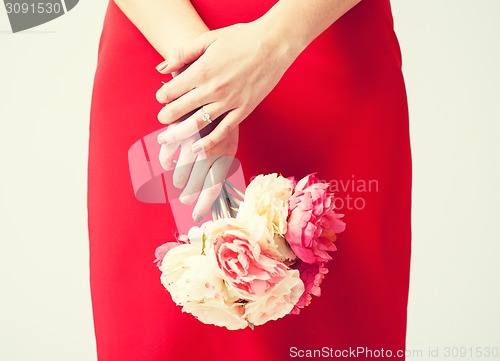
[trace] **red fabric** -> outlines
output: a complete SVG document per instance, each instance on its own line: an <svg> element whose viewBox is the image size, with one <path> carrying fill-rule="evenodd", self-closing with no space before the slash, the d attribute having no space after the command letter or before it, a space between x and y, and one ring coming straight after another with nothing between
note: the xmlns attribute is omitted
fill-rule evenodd
<svg viewBox="0 0 500 361"><path fill-rule="evenodd" d="M363 346L370 350L404 350L410 257L411 163L407 106L398 42L394 33L389 0L363 0L310 45L296 61L273 91L241 126L237 158L241 161L246 179L261 173L281 172L285 176L301 177L314 171L320 179L335 181L340 189L336 194L348 229L339 236L330 271L323 284L321 297L316 299L298 316L288 316L252 330L232 331L201 323L175 306L159 279L160 273L153 263L155 248L171 237L176 230L169 204L142 203L135 198L128 166L128 149L139 139L162 127L156 117L161 105L156 102L155 93L164 78L154 68L162 59L112 1L109 5L101 38L91 111L88 175L88 218L90 245L90 282L99 361L266 360L292 360L290 348L347 350ZM270 0L199 0L193 2L208 25L213 28L256 19L275 2ZM370 182L372 189L368 192L360 186ZM358 359L378 359L375 355Z"/></svg>

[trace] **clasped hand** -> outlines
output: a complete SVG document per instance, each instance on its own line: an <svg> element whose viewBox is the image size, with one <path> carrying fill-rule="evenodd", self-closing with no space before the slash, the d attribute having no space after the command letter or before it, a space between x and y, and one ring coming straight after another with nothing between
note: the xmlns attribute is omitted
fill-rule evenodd
<svg viewBox="0 0 500 361"><path fill-rule="evenodd" d="M173 181L175 186L183 190L179 200L185 204L191 204L198 199L193 212L193 218L197 223L208 214L213 203L219 194L237 149L238 139L238 126L272 90L298 54L294 54L286 42L272 36L268 29L257 21L251 23L239 24L204 33L191 43L179 49L156 68L161 74L175 74L172 80L164 84L157 92L156 97L159 102L165 105L158 114L158 119L161 123L170 125L167 130L159 134L158 141L161 145L160 161L165 170L169 170L175 167ZM173 157L180 146L179 159L174 163ZM203 114L208 114L213 122L207 121Z"/></svg>

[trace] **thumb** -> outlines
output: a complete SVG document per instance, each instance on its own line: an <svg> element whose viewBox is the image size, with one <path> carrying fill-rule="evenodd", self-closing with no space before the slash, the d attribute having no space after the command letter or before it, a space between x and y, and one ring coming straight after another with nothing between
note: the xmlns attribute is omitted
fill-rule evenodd
<svg viewBox="0 0 500 361"><path fill-rule="evenodd" d="M212 35L212 32L208 32L203 34L187 45L177 49L164 61L155 68L162 74L167 74L182 70L186 66L192 63L202 56L209 46L213 43L215 39Z"/></svg>

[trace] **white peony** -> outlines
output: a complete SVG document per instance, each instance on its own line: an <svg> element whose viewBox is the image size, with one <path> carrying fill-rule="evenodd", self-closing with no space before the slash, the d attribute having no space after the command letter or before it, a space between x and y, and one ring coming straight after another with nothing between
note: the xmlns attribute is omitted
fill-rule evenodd
<svg viewBox="0 0 500 361"><path fill-rule="evenodd" d="M191 313L202 322L219 326L224 326L230 329L238 329L246 327L247 323L242 317L244 310L242 304L236 304L238 297L230 292L224 282L214 271L207 256L201 254L201 245L183 244L171 250L166 254L160 267L162 272L161 281L164 286L170 293L174 302L178 305L183 306L183 311Z"/></svg>
<svg viewBox="0 0 500 361"><path fill-rule="evenodd" d="M165 288L170 292L175 303L179 305L183 305L189 301L201 301L206 298L219 298L226 299L228 298L225 286L223 280L213 273L209 262L206 256L202 255L199 248L190 244L183 244L171 250L165 255L160 269L162 272L161 281Z"/></svg>
<svg viewBox="0 0 500 361"><path fill-rule="evenodd" d="M271 320L276 320L290 313L296 303L297 303L304 291L304 285L299 276L299 271L295 270L288 270L287 275L282 281L275 286L272 292L265 296L253 301L248 302L245 306L245 311L244 318L250 323L254 325L261 325Z"/></svg>
<svg viewBox="0 0 500 361"><path fill-rule="evenodd" d="M273 243L269 245L274 250L272 254L279 255L279 259L283 262L288 265L293 264L297 257L290 247L286 241L284 237L276 233L274 236Z"/></svg>
<svg viewBox="0 0 500 361"><path fill-rule="evenodd" d="M244 305L237 303L229 304L217 299L209 299L202 302L189 302L184 305L183 311L190 313L203 323L217 325L215 326L225 327L230 330L234 330L246 328L248 325L247 321L242 317L244 312Z"/></svg>
<svg viewBox="0 0 500 361"><path fill-rule="evenodd" d="M274 173L267 175L259 175L250 183L246 190L244 200L240 205L237 217L236 218L250 226L257 225L263 221L268 229L268 234L261 238L258 243L264 251L274 256L282 261L293 260L294 256L282 236L286 233L287 228L288 206L288 200L292 194L293 184L290 180Z"/></svg>
<svg viewBox="0 0 500 361"><path fill-rule="evenodd" d="M212 223L212 221L208 221L204 223L199 227L195 226L191 227L189 231L187 236L189 240L190 241L188 242L197 247L201 250L203 247L203 239L206 238L206 234L207 230L210 226Z"/></svg>

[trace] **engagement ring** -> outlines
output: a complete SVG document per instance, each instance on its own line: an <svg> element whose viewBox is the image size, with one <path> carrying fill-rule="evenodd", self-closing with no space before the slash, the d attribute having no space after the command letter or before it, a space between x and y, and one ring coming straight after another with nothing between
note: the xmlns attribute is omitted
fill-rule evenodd
<svg viewBox="0 0 500 361"><path fill-rule="evenodd" d="M203 121L207 122L209 125L212 121L212 120L210 116L203 108L202 106L200 109Z"/></svg>

